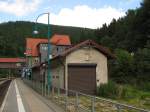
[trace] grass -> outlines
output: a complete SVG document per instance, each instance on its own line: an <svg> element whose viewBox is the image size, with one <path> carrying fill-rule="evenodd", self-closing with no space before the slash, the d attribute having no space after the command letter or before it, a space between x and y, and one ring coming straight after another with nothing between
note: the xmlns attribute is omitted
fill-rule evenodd
<svg viewBox="0 0 150 112"><path fill-rule="evenodd" d="M150 92L146 92L139 90L135 90L131 91L128 95L129 97L117 99L115 99L121 102L133 105L137 107L144 108L145 109L149 109L150 111Z"/></svg>
<svg viewBox="0 0 150 112"><path fill-rule="evenodd" d="M141 108L147 109L150 110L150 91L145 91L141 89L139 89L130 85L119 85L111 81L107 84L101 85L102 86L98 87L98 96L111 99L124 103L135 106Z"/></svg>
<svg viewBox="0 0 150 112"><path fill-rule="evenodd" d="M148 110L150 110L150 106L149 102L150 94L147 92L145 92L137 90L132 90L134 89L130 87L130 93L128 89L128 92L126 94L125 98L123 99L124 98L119 98L113 99L114 102L118 102L126 104L129 104L140 108L144 108ZM98 112L116 112L117 110L116 106L114 104L102 101L103 100L95 99L95 111ZM79 107L82 108L89 110L91 110L92 106L91 108L91 100L93 99L88 96L83 95L79 95ZM68 112L76 112L76 97L71 95L69 96L68 97L68 103L69 105L67 106L68 110ZM59 102L57 103L60 103L64 108L65 106L65 101L66 99L65 94L60 94L59 97L57 93L55 93L54 95L53 93L53 98ZM134 110L122 109L122 112L138 112ZM82 109L81 112L83 111ZM133 93L134 91L134 95Z"/></svg>

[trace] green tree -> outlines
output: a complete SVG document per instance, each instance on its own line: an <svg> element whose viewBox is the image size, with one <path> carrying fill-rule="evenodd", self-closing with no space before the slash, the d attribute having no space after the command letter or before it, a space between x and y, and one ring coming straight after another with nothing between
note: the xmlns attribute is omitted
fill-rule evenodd
<svg viewBox="0 0 150 112"><path fill-rule="evenodd" d="M132 54L128 52L128 51L120 49L116 49L115 52L116 56L116 60L113 60L111 63L111 68L110 66L111 72L111 76L116 82L121 83L131 83L129 79L133 78L133 76L134 78L136 74L135 73L134 60L133 55L130 55Z"/></svg>
<svg viewBox="0 0 150 112"><path fill-rule="evenodd" d="M150 45L148 42L146 46L144 47L146 48L140 49L138 50L135 55L136 67L136 69L138 77L138 82L149 81L150 81L150 77L149 79L150 75Z"/></svg>

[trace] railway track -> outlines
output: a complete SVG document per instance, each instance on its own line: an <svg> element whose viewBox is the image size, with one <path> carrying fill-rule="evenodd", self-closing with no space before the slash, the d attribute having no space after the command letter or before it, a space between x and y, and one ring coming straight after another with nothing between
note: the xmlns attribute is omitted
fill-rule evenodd
<svg viewBox="0 0 150 112"><path fill-rule="evenodd" d="M11 82L11 79L4 79L6 80L1 80L0 83L0 108L2 104L4 99L9 86Z"/></svg>

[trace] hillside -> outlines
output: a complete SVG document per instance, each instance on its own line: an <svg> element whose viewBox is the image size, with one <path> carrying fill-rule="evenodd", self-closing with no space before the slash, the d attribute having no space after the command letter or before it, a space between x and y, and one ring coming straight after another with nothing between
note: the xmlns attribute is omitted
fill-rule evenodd
<svg viewBox="0 0 150 112"><path fill-rule="evenodd" d="M142 4L141 2L141 7L134 10L131 9L126 12L126 16L118 19L119 20L112 20L112 21L109 25L103 24L102 28L95 29L95 30L91 29L75 27L59 26L55 25L51 25L51 35L56 34L54 33L61 34L66 34L70 36L71 38L72 43L77 43L84 40L89 39L95 40L97 42L107 47L108 47L114 51L116 49L122 49L128 51L130 54L131 52L136 53L139 49L148 48L150 47L150 6L150 1L148 0L144 0ZM35 37L33 38L41 37L46 38L47 36L47 26L44 24L37 24L38 29L40 33L37 35L33 35L32 33L34 29L35 25L33 22L17 21L16 22L12 22L2 23L0 25L0 53L0 57L6 56L10 57L23 56L23 54L25 47L25 38L30 37Z"/></svg>
<svg viewBox="0 0 150 112"><path fill-rule="evenodd" d="M17 21L16 22L12 22L2 23L0 25L0 50L0 57L22 57L25 50L25 38L29 37L38 38L47 38L47 25L43 24L37 24L38 30L39 30L39 34L37 35L33 35L32 33L34 29L35 25L33 22ZM51 29L51 35L56 34L66 34L70 36L71 38L72 43L76 43L81 41L84 40L88 37L90 38L91 35L94 35L94 30L85 28L74 27L60 26L54 25L50 25ZM84 38L85 36L86 38Z"/></svg>

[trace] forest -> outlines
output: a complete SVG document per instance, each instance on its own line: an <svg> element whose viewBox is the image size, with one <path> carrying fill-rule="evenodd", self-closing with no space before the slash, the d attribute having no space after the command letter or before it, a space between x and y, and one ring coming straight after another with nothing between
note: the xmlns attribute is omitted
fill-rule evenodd
<svg viewBox="0 0 150 112"><path fill-rule="evenodd" d="M78 43L87 39L93 40L102 45L107 47L116 55L116 59L109 60L109 78L114 81L118 84L128 84L132 85L140 90L146 91L150 91L150 0L143 0L140 7L136 9L131 9L126 12L126 16L122 17L117 20L113 19L109 25L105 24L101 27L96 29L92 29L75 27L64 26L50 25L51 35L56 34L66 34L70 36L73 44ZM12 21L4 23L0 23L0 57L24 57L25 45L25 40L27 37L40 38L47 38L47 24L38 24L38 29L40 33L37 35L32 34L35 26L35 22L21 21L10 22Z"/></svg>

